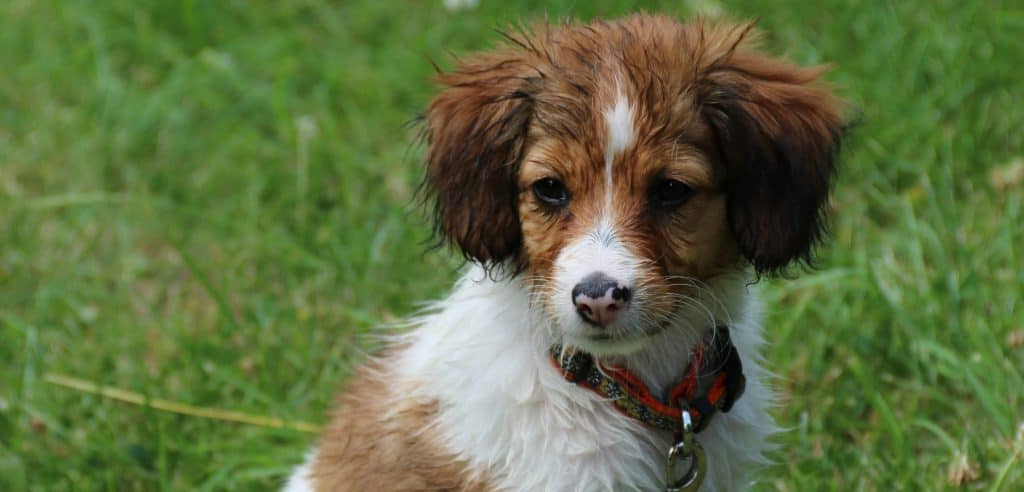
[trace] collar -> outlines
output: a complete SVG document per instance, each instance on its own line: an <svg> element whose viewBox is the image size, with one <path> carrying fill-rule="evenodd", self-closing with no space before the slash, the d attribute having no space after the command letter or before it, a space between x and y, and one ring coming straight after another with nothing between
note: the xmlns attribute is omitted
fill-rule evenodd
<svg viewBox="0 0 1024 492"><path fill-rule="evenodd" d="M568 381L595 392L611 401L619 411L650 426L679 434L684 430L682 412L689 412L695 433L703 430L717 411L728 412L744 391L745 381L739 356L731 341L728 328L720 326L713 330L707 339L697 344L691 355L691 362L684 374L683 379L670 390L666 398L657 398L638 377L623 368L602 366L589 354L569 348L565 351L560 343L552 346L550 352L552 363Z"/></svg>

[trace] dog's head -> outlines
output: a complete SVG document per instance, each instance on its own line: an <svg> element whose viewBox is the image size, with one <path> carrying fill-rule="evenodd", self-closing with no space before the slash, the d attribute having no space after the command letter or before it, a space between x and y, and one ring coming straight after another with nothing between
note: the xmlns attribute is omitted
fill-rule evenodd
<svg viewBox="0 0 1024 492"><path fill-rule="evenodd" d="M439 75L444 88L425 113L428 153L426 186L435 200L435 230L470 259L491 268L524 275L547 314L572 344L597 353L619 353L667 326L700 282L724 273L752 267L759 274L776 273L795 263L807 262L823 233L828 195L843 126L840 101L816 82L822 68L801 68L754 51L750 25L707 25L701 21L685 24L667 17L639 15L614 22L539 27L531 33L509 35L506 46L460 60L453 71Z"/></svg>

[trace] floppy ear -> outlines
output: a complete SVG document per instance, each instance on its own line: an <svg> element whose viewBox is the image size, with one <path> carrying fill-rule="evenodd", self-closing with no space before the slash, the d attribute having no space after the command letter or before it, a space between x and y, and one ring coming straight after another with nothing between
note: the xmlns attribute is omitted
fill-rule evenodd
<svg viewBox="0 0 1024 492"><path fill-rule="evenodd" d="M476 261L487 267L497 265L518 252L521 242L521 233L517 207L517 174L532 113L532 101L527 91L530 81L528 64L514 52L480 54L460 62L456 70L439 75L439 81L447 87L430 103L425 115L428 150L425 186L434 200L434 230L441 240L459 248L465 257Z"/></svg>
<svg viewBox="0 0 1024 492"><path fill-rule="evenodd" d="M751 262L758 274L779 272L793 262L810 263L813 247L821 240L826 228L828 197L845 124L841 112L842 102L816 82L825 69L821 67L803 68L758 54L740 44L749 30L748 26L738 30L732 48L707 68L704 74L703 111L718 140L719 152L724 162L729 221L741 253Z"/></svg>

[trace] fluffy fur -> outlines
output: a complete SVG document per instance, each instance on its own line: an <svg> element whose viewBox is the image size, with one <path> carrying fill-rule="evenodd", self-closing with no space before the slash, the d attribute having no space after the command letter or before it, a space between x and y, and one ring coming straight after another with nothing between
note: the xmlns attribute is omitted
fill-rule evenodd
<svg viewBox="0 0 1024 492"><path fill-rule="evenodd" d="M665 456L672 436L627 418L594 393L566 382L548 360L548 347L560 342L595 355L601 363L627 367L659 395L681 377L695 342L727 325L748 377L746 392L729 413L717 415L698 437L708 455L707 491L745 488L777 429L768 412L772 397L760 359L761 332L755 278L808 260L823 231L828 193L843 123L838 100L816 82L821 68L800 68L755 51L750 26L683 23L664 16L636 15L618 21L541 26L528 33L509 35L505 46L460 60L453 71L438 75L444 88L424 113L428 148L425 186L434 204L435 231L473 263L450 295L410 322L409 332L354 376L317 448L287 483L287 491L324 490L655 490L665 487ZM582 315L572 288L593 273L605 275L631 293L623 309L599 324Z"/></svg>

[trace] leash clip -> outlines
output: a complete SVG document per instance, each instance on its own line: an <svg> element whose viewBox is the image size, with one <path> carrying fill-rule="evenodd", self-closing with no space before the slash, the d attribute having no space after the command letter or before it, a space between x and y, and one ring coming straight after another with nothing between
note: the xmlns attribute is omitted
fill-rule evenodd
<svg viewBox="0 0 1024 492"><path fill-rule="evenodd" d="M705 478L707 465L704 451L702 447L695 439L691 417L687 408L683 408L681 415L683 427L681 434L677 438L677 442L668 450L667 469L667 479L666 492L692 492L697 491ZM689 459L689 465L685 473L681 476L677 476L676 471L677 461Z"/></svg>

